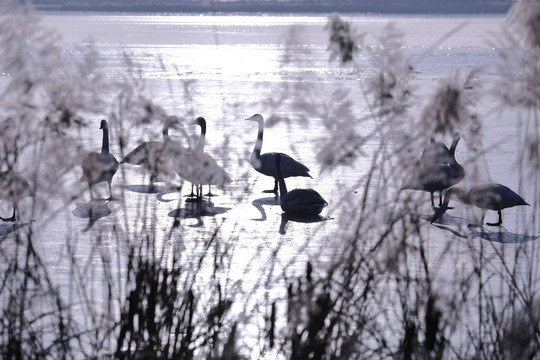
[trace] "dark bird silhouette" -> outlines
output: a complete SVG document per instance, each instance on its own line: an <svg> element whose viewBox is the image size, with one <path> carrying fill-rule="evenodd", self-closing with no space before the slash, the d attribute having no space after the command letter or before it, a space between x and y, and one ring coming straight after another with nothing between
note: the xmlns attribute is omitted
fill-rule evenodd
<svg viewBox="0 0 540 360"><path fill-rule="evenodd" d="M204 152L206 129L206 121L203 117L199 117L192 123L200 126L201 132L198 142L194 149L190 151L183 152L173 160L173 165L176 173L181 177L195 185L196 189L196 200L202 200L202 185L209 185L209 191L208 196L213 196L210 190L210 186L215 185L219 187L223 187L227 183L231 182L231 178L223 168L217 164L216 160L209 154Z"/></svg>
<svg viewBox="0 0 540 360"><path fill-rule="evenodd" d="M275 178L273 190L266 190L263 192L277 194L278 190L278 174L276 166L276 157L278 153L281 157L281 164L282 176L285 178L297 176L310 177L309 170L306 166L287 155L283 153L279 153L274 152L261 154L261 150L263 142L264 122L263 118L260 114L256 114L245 120L255 121L258 125L258 135L257 140L250 158L250 162L255 170L263 174Z"/></svg>
<svg viewBox="0 0 540 360"><path fill-rule="evenodd" d="M432 137L429 143L423 150L420 159L422 165L426 167L435 164L446 164L450 163L453 156L452 154L455 154L455 150L460 138L459 134L455 133L450 149L442 142L436 142Z"/></svg>
<svg viewBox="0 0 540 360"><path fill-rule="evenodd" d="M324 207L328 205L328 204L318 192L312 189L295 189L288 192L282 172L282 154L277 153L275 157L275 164L277 171L277 175L279 187L280 199L280 205L283 211L290 214L315 215L320 214Z"/></svg>
<svg viewBox="0 0 540 360"><path fill-rule="evenodd" d="M409 189L410 190L420 190L429 192L431 196L431 204L433 209L435 209L434 200L434 194L437 190L440 192L453 186L460 182L464 178L465 174L464 168L455 160L455 148L459 140L459 136L454 142L449 152L449 163L445 164L433 164L426 167L419 167L413 181L406 185L401 190ZM440 197L439 201L439 205L441 205L442 200Z"/></svg>
<svg viewBox="0 0 540 360"><path fill-rule="evenodd" d="M100 127L103 132L102 148L100 153L96 152L88 153L83 160L82 164L83 174L80 180L82 182L86 181L88 183L91 199L94 200L92 189L95 184L103 182L107 182L110 195L108 199L109 200L113 199L111 182L112 184L112 179L118 169L118 160L109 152L109 141L108 124L106 120L101 120Z"/></svg>
<svg viewBox="0 0 540 360"><path fill-rule="evenodd" d="M11 202L13 208L13 212L11 218L6 218L0 217L1 220L12 222L16 220L16 211L18 207L18 202L23 199L29 196L35 198L35 194L26 178L23 176L9 169L8 171L0 172L0 199Z"/></svg>
<svg viewBox="0 0 540 360"><path fill-rule="evenodd" d="M186 151L182 147L180 142L171 140L168 132L171 127L176 128L180 123L179 119L174 116L170 116L165 121L162 132L163 137L163 141L148 141L142 143L126 155L121 162L121 164L126 163L134 165L144 166L150 174L150 185L152 189L155 182L159 175L164 174L169 174L170 170L170 162L173 157L179 155L181 151Z"/></svg>
<svg viewBox="0 0 540 360"><path fill-rule="evenodd" d="M430 223L432 223L442 216L446 212L450 198L455 195L462 203L475 206L482 209L481 225L483 224L485 215L488 210L494 210L498 212L498 222L494 223L487 223L487 225L494 226L500 226L502 223L502 215L501 211L506 208L523 205L529 205L523 198L507 187L500 184L492 183L473 187L467 192L458 187L452 187L446 191L443 204L436 210Z"/></svg>

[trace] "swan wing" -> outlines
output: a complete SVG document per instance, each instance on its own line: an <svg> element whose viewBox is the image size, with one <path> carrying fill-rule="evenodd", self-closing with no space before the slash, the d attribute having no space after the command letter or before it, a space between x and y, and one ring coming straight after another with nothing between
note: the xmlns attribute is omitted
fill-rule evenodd
<svg viewBox="0 0 540 360"><path fill-rule="evenodd" d="M297 176L312 177L309 173L309 168L286 154L280 153L281 157L281 165L282 173L284 178ZM277 178L276 157L277 153L273 152L271 153L265 153L260 156L260 169L255 169L264 174L276 178Z"/></svg>

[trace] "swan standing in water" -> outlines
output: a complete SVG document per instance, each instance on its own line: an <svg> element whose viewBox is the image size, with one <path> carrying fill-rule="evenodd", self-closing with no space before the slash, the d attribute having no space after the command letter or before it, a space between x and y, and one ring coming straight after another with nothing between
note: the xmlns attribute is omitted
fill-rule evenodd
<svg viewBox="0 0 540 360"><path fill-rule="evenodd" d="M198 117L192 124L200 125L201 133L197 144L193 151L182 153L173 160L173 166L176 172L179 176L192 183L196 188L195 200L202 201L202 185L209 185L209 192L206 196L213 196L210 190L211 185L215 185L221 187L230 182L231 178L225 170L217 164L216 160L210 155L204 152L206 129L206 120L202 117ZM192 191L193 194L193 186Z"/></svg>
<svg viewBox="0 0 540 360"><path fill-rule="evenodd" d="M252 153L250 159L251 164L255 170L263 174L275 178L273 190L266 190L263 192L277 194L278 188L278 172L276 166L276 156L281 155L281 167L282 175L284 178L296 176L311 177L309 168L284 153L278 153L274 152L261 154L261 150L263 142L264 122L263 118L260 114L256 114L246 119L246 120L258 122L258 136Z"/></svg>
<svg viewBox="0 0 540 360"><path fill-rule="evenodd" d="M460 188L456 187L451 188L446 191L443 204L436 210L430 223L432 223L442 216L446 212L450 198L454 195L463 203L476 206L482 210L480 225L483 225L484 220L487 210L494 210L498 212L498 222L494 223L486 223L486 225L494 226L498 226L502 225L502 215L501 211L506 208L523 205L529 205L523 198L507 187L500 184L493 183L476 186L472 188L467 192Z"/></svg>
<svg viewBox="0 0 540 360"><path fill-rule="evenodd" d="M275 164L277 171L277 175L279 187L280 199L280 206L284 212L290 214L313 215L318 215L328 204L317 191L310 189L295 189L288 192L282 172L282 154L277 153L275 157Z"/></svg>
<svg viewBox="0 0 540 360"><path fill-rule="evenodd" d="M121 164L125 163L144 166L150 172L150 188L154 189L154 183L159 175L169 173L171 159L175 156L177 156L184 150L179 142L171 139L168 132L171 127L176 128L180 123L179 119L174 116L169 116L165 121L162 132L163 137L163 141L148 141L142 143L126 155L121 162Z"/></svg>
<svg viewBox="0 0 540 360"><path fill-rule="evenodd" d="M11 202L13 208L13 212L11 218L6 218L0 217L1 220L13 222L16 218L16 211L18 207L18 202L24 198L29 196L35 198L35 194L25 177L13 171L9 170L8 171L0 172L0 199Z"/></svg>
<svg viewBox="0 0 540 360"><path fill-rule="evenodd" d="M102 148L100 153L92 152L87 154L82 163L83 174L79 181L83 182L85 181L88 183L91 199L94 200L92 189L93 185L103 182L107 182L110 195L107 200L113 200L112 191L112 179L118 168L118 162L114 156L109 152L109 139L108 124L106 120L101 120L100 127L103 131Z"/></svg>
<svg viewBox="0 0 540 360"><path fill-rule="evenodd" d="M455 148L459 140L459 136L454 142L452 147L449 152L449 163L445 164L435 164L425 167L421 167L415 177L415 180L402 188L401 190L409 189L410 190L420 190L429 192L431 196L431 205L433 209L435 209L434 200L434 192L439 191L440 192L453 186L460 182L464 178L465 174L464 168L455 160ZM440 198L439 205L441 205L441 198Z"/></svg>

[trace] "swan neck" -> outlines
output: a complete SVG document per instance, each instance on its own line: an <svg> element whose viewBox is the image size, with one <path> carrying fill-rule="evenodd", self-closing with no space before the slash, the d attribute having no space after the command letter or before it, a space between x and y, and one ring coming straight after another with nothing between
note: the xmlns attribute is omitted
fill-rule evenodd
<svg viewBox="0 0 540 360"><path fill-rule="evenodd" d="M449 154L453 157L455 156L455 151L458 143L460 139L459 137L455 137L453 141L449 150Z"/></svg>
<svg viewBox="0 0 540 360"><path fill-rule="evenodd" d="M163 128L162 132L163 138L165 142L170 141L171 139L168 133L170 125L170 123L168 122L166 122Z"/></svg>
<svg viewBox="0 0 540 360"><path fill-rule="evenodd" d="M101 152L102 154L106 154L109 153L109 136L108 129L109 128L105 127L102 129L103 131L102 147Z"/></svg>
<svg viewBox="0 0 540 360"><path fill-rule="evenodd" d="M205 141L206 129L206 125L204 124L200 124L201 129L201 133L196 147L196 151L201 153L204 152Z"/></svg>
<svg viewBox="0 0 540 360"><path fill-rule="evenodd" d="M446 191L444 198L443 205L444 208L447 208L451 197L455 195L459 200L460 201L465 204L470 204L471 202L464 190L458 187L452 187Z"/></svg>
<svg viewBox="0 0 540 360"><path fill-rule="evenodd" d="M254 147L252 154L252 159L255 158L257 159L260 158L263 141L264 125L261 121L258 121L258 133L257 140Z"/></svg>
<svg viewBox="0 0 540 360"><path fill-rule="evenodd" d="M279 188L280 198L282 198L288 193L287 189L284 178L283 178L281 166L281 155L277 155L276 160L276 164L278 179Z"/></svg>

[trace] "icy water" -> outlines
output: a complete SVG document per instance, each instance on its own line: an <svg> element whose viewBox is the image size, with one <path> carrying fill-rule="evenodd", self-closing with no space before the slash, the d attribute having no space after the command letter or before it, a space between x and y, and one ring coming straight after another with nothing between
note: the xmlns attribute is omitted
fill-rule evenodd
<svg viewBox="0 0 540 360"><path fill-rule="evenodd" d="M210 211L201 213L183 200L190 189L185 183L181 193L171 188L158 194L144 192L148 177L135 166L123 164L113 180L113 194L120 200L89 205L88 188L78 182L80 171L67 175L64 199L48 199L47 213L36 214L35 226L46 261L52 263L61 287L69 288L71 262L65 256L68 241L71 253L89 268L105 260L97 254L96 245L107 249L112 258L120 261L127 251L124 240L114 236L113 227L120 227L132 234L158 233L165 251L186 251L185 261L196 263L197 255L207 250L208 241L216 231L225 242L210 245L229 249L224 281L246 293L272 290L272 283L302 271L309 258L320 272L343 246L341 241L351 230L349 221L359 206L372 153L377 147L376 137L365 145L366 157L361 156L353 165L322 172L315 155L327 130L316 120L306 120L300 110L290 106L303 89L317 89L317 96L329 97L333 90L346 87L359 104L354 106L360 117L367 112L358 82L364 81L374 70L362 65L359 73L328 60L326 17L306 14L293 16L255 15L206 16L199 15L105 14L41 13L44 24L57 30L62 36L58 43L68 56L77 57L81 44L92 42L103 59L104 73L114 81L127 72L142 72L134 77L141 83L141 93L170 113L184 118L185 130L196 140L199 128L188 124L198 116L207 118L207 149L230 174L232 182L222 190L216 188ZM419 114L439 80L453 74L466 74L476 67L486 67L483 77L488 82L498 75L492 66L498 61L492 40L502 32L503 16L398 16L343 16L354 22L358 31L367 33L366 46L378 46L377 38L388 22L393 22L404 35L403 54L411 59L415 71ZM505 228L492 230L492 237L457 226L468 223L471 213L457 207L442 228L423 222L422 231L429 240L427 256L440 273L470 259L460 255L473 247L488 252L520 245L536 238L526 235L532 228L532 208L515 208L504 211ZM256 113L274 121L266 126L263 152L280 151L290 154L310 168L313 178L293 178L286 180L289 188L310 187L315 189L330 203L318 219L294 221L284 217L275 197L261 192L273 186L273 180L253 171L248 161L257 136L257 124L243 120ZM493 114L497 101L488 96L480 105L485 127L485 173L481 175L482 180L502 183L516 190L532 204L533 189L522 183L516 165L515 114ZM111 121L111 151L120 160L119 135L127 139L126 152L145 140L160 139L162 120L152 120L146 125L126 118L121 126ZM111 105L80 134L81 149L98 152L101 144L99 121L115 109ZM456 158L466 165L471 160L465 146L459 146ZM160 183L163 189L181 184L180 179L173 176ZM136 66L130 70L122 59L122 52L128 53ZM100 280L97 276L88 280L95 281L96 298L100 298ZM428 193L421 196L427 202L422 214L429 217ZM372 133L376 124L367 122L363 131ZM175 218L180 218L182 226L172 228ZM97 236L102 236L99 245L89 240ZM490 251L483 248L488 242L496 245ZM488 221L494 221L496 215L490 212ZM172 138L180 138L180 134L171 131ZM208 277L215 270L209 264ZM449 247L451 256L442 257Z"/></svg>

